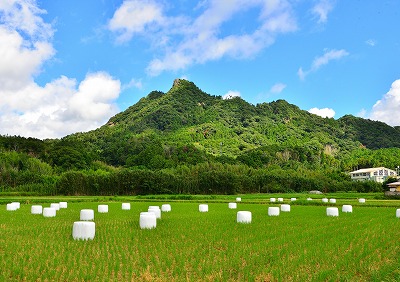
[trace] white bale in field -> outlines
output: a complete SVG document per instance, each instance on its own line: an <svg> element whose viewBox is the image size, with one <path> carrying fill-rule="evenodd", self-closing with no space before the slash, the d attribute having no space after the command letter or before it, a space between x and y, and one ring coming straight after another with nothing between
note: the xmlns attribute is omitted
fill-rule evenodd
<svg viewBox="0 0 400 282"><path fill-rule="evenodd" d="M64 209L68 207L68 206L67 202L59 202L59 208L62 209L60 208Z"/></svg>
<svg viewBox="0 0 400 282"><path fill-rule="evenodd" d="M17 205L14 203L11 203L7 204L7 208L6 206L7 211L16 211L18 209L18 205Z"/></svg>
<svg viewBox="0 0 400 282"><path fill-rule="evenodd" d="M122 210L130 210L131 206L130 203L122 203Z"/></svg>
<svg viewBox="0 0 400 282"><path fill-rule="evenodd" d="M277 198L278 202L283 202L283 198L278 198L278 200Z"/></svg>
<svg viewBox="0 0 400 282"><path fill-rule="evenodd" d="M40 205L32 205L31 208L31 214L42 214L43 210L42 206Z"/></svg>
<svg viewBox="0 0 400 282"><path fill-rule="evenodd" d="M234 202L228 204L229 209L236 209L237 207L237 203L232 203Z"/></svg>
<svg viewBox="0 0 400 282"><path fill-rule="evenodd" d="M139 224L141 229L149 229L156 228L157 220L156 216L154 212L141 212L140 215Z"/></svg>
<svg viewBox="0 0 400 282"><path fill-rule="evenodd" d="M296 201L298 199L296 198L291 198L291 201Z"/></svg>
<svg viewBox="0 0 400 282"><path fill-rule="evenodd" d="M400 218L400 209L397 209L396 212L396 217L399 218Z"/></svg>
<svg viewBox="0 0 400 282"><path fill-rule="evenodd" d="M160 209L160 207L158 206L149 206L148 209L152 208L155 209Z"/></svg>
<svg viewBox="0 0 400 282"><path fill-rule="evenodd" d="M268 210L268 215L271 216L279 216L280 212L280 211L279 207L269 207Z"/></svg>
<svg viewBox="0 0 400 282"><path fill-rule="evenodd" d="M199 207L199 211L202 212L208 212L208 205L206 204L200 204Z"/></svg>
<svg viewBox="0 0 400 282"><path fill-rule="evenodd" d="M310 198L307 198L307 201L312 201L314 199Z"/></svg>
<svg viewBox="0 0 400 282"><path fill-rule="evenodd" d="M366 202L365 198L360 198L359 201L359 203L365 203Z"/></svg>
<svg viewBox="0 0 400 282"><path fill-rule="evenodd" d="M339 212L337 207L328 207L326 210L327 216L339 216Z"/></svg>
<svg viewBox="0 0 400 282"><path fill-rule="evenodd" d="M170 212L171 210L171 205L169 204L163 204L161 207L161 211L164 212Z"/></svg>
<svg viewBox="0 0 400 282"><path fill-rule="evenodd" d="M342 208L342 212L347 213L352 213L353 210L351 205L343 205Z"/></svg>
<svg viewBox="0 0 400 282"><path fill-rule="evenodd" d="M20 209L20 202L14 202L10 203L12 204L17 208L15 209Z"/></svg>
<svg viewBox="0 0 400 282"><path fill-rule="evenodd" d="M54 210L59 211L60 210L60 206L59 203L51 203L50 207L56 209Z"/></svg>
<svg viewBox="0 0 400 282"><path fill-rule="evenodd" d="M322 198L322 202L324 203L328 203L328 199L326 198Z"/></svg>
<svg viewBox="0 0 400 282"><path fill-rule="evenodd" d="M241 202L241 198L239 197L237 197L236 200L236 202Z"/></svg>
<svg viewBox="0 0 400 282"><path fill-rule="evenodd" d="M281 207L281 211L284 212L290 212L291 208L289 204L282 204Z"/></svg>
<svg viewBox="0 0 400 282"><path fill-rule="evenodd" d="M106 205L102 204L104 205L98 205L98 212L101 213L108 213L108 205Z"/></svg>
<svg viewBox="0 0 400 282"><path fill-rule="evenodd" d="M92 209L82 209L80 212L80 220L83 221L89 221L94 220L94 210Z"/></svg>
<svg viewBox="0 0 400 282"><path fill-rule="evenodd" d="M75 240L93 240L95 236L95 224L94 222L82 221L76 221L78 222L74 222L73 226L72 235Z"/></svg>
<svg viewBox="0 0 400 282"><path fill-rule="evenodd" d="M328 200L330 201L328 202L332 203L336 203L336 199L332 198Z"/></svg>
<svg viewBox="0 0 400 282"><path fill-rule="evenodd" d="M51 207L45 207L44 209L43 207L43 211L42 213L44 217L55 217L56 215L56 209Z"/></svg>
<svg viewBox="0 0 400 282"><path fill-rule="evenodd" d="M270 202L276 202L276 198L270 198Z"/></svg>
<svg viewBox="0 0 400 282"><path fill-rule="evenodd" d="M159 207L150 206L148 209L148 212L150 212L154 213L157 219L161 219L161 211Z"/></svg>
<svg viewBox="0 0 400 282"><path fill-rule="evenodd" d="M252 219L252 213L249 211L238 211L237 214L237 222L240 223L251 223Z"/></svg>

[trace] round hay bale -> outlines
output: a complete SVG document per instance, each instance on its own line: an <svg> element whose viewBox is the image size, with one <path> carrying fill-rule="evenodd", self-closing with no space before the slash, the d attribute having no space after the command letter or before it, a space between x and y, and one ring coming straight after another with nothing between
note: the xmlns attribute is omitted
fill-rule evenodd
<svg viewBox="0 0 400 282"><path fill-rule="evenodd" d="M339 212L337 207L328 207L326 210L327 216L337 216L335 217L339 216Z"/></svg>
<svg viewBox="0 0 400 282"><path fill-rule="evenodd" d="M336 199L332 198L328 200L330 201L328 202L332 203L336 203Z"/></svg>
<svg viewBox="0 0 400 282"><path fill-rule="evenodd" d="M360 198L359 201L359 203L365 203L366 201L366 199L364 198Z"/></svg>
<svg viewBox="0 0 400 282"><path fill-rule="evenodd" d="M281 211L284 212L290 212L291 208L289 204L282 204L281 207Z"/></svg>
<svg viewBox="0 0 400 282"><path fill-rule="evenodd" d="M314 199L310 198L307 198L307 201L312 201Z"/></svg>
<svg viewBox="0 0 400 282"><path fill-rule="evenodd" d="M122 203L122 210L130 210L131 208L131 207L130 203Z"/></svg>
<svg viewBox="0 0 400 282"><path fill-rule="evenodd" d="M400 209L397 209L396 212L396 217L399 218L400 218Z"/></svg>
<svg viewBox="0 0 400 282"><path fill-rule="evenodd" d="M80 220L83 221L89 221L94 220L94 210L92 209L82 209L80 212Z"/></svg>
<svg viewBox="0 0 400 282"><path fill-rule="evenodd" d="M148 212L150 212L154 213L157 219L161 219L161 211L159 207L156 207L152 206L154 207L149 207L148 210Z"/></svg>
<svg viewBox="0 0 400 282"><path fill-rule="evenodd" d="M20 209L20 202L12 202L11 204L15 205L16 209Z"/></svg>
<svg viewBox="0 0 400 282"><path fill-rule="evenodd" d="M169 204L163 204L161 207L161 211L164 212L170 212L171 210L171 205Z"/></svg>
<svg viewBox="0 0 400 282"><path fill-rule="evenodd" d="M95 224L94 222L82 221L76 221L78 222L74 222L73 226L72 235L74 240L93 240L95 236Z"/></svg>
<svg viewBox="0 0 400 282"><path fill-rule="evenodd" d="M67 202L60 202L59 204L59 208L62 209L66 209L68 206Z"/></svg>
<svg viewBox="0 0 400 282"><path fill-rule="evenodd" d="M328 199L326 198L322 198L322 202L324 203L328 203Z"/></svg>
<svg viewBox="0 0 400 282"><path fill-rule="evenodd" d="M151 229L156 228L157 220L156 216L154 212L141 212L140 215L139 224L141 229Z"/></svg>
<svg viewBox="0 0 400 282"><path fill-rule="evenodd" d="M239 197L237 197L236 200L236 202L241 202L241 198Z"/></svg>
<svg viewBox="0 0 400 282"><path fill-rule="evenodd" d="M234 202L230 203L229 202L228 207L230 209L236 209L237 207L237 203L232 203Z"/></svg>
<svg viewBox="0 0 400 282"><path fill-rule="evenodd" d="M98 205L98 212L101 213L108 213L108 205L106 205L102 204L104 205Z"/></svg>
<svg viewBox="0 0 400 282"><path fill-rule="evenodd" d="M54 210L59 211L60 210L60 206L59 203L51 203L50 207L56 209Z"/></svg>
<svg viewBox="0 0 400 282"><path fill-rule="evenodd" d="M345 213L352 213L353 210L351 205L343 205L342 208L342 212Z"/></svg>
<svg viewBox="0 0 400 282"><path fill-rule="evenodd" d="M278 198L278 200L277 198L278 202L283 202L283 198Z"/></svg>
<svg viewBox="0 0 400 282"><path fill-rule="evenodd" d="M276 198L270 198L270 202L276 202Z"/></svg>
<svg viewBox="0 0 400 282"><path fill-rule="evenodd" d="M45 207L44 209L43 207L43 211L42 213L44 217L55 217L56 215L56 209L51 207Z"/></svg>
<svg viewBox="0 0 400 282"><path fill-rule="evenodd" d="M42 214L43 210L42 206L40 205L32 205L31 208L31 214Z"/></svg>
<svg viewBox="0 0 400 282"><path fill-rule="evenodd" d="M271 216L279 216L280 212L280 211L279 207L269 207L268 210L268 215Z"/></svg>
<svg viewBox="0 0 400 282"><path fill-rule="evenodd" d="M291 201L296 201L298 199L296 198L291 198Z"/></svg>
<svg viewBox="0 0 400 282"><path fill-rule="evenodd" d="M18 206L14 203L8 203L6 207L7 211L16 211L18 208Z"/></svg>
<svg viewBox="0 0 400 282"><path fill-rule="evenodd" d="M206 204L200 204L199 207L199 211L202 212L208 212L208 205Z"/></svg>
<svg viewBox="0 0 400 282"><path fill-rule="evenodd" d="M240 223L251 223L252 219L252 213L249 211L238 211L237 214L237 222Z"/></svg>

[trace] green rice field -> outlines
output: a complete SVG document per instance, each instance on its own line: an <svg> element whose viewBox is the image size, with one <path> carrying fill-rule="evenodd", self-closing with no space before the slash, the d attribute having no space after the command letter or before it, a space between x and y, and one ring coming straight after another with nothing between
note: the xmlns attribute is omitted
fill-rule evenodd
<svg viewBox="0 0 400 282"><path fill-rule="evenodd" d="M131 202L131 210L121 210L121 202L109 201L86 201L68 202L68 208L59 210L53 219L30 213L31 205L21 201L21 208L15 211L6 211L6 203L0 206L0 281L400 281L400 218L396 218L397 200L386 206L383 200L374 205L360 205L356 199L337 199L337 204L315 205L298 205L292 202L291 211L275 217L268 216L268 207L280 204L263 201L257 203L242 196L242 200L236 209L229 209L227 199L221 199L217 202L208 201L209 211L202 213L198 210L199 202L187 201L152 201L143 199ZM74 222L79 220L81 209L95 209L96 234L94 240L83 241L72 239L72 227ZM155 229L143 230L139 229L139 214L151 205L160 205L170 203L173 211L163 214ZM252 211L252 220L250 224L236 223L237 211ZM338 206L339 217L326 217L326 206ZM109 204L109 213L97 213L98 204ZM353 213L341 213L342 204L353 204ZM51 206L47 201L42 207ZM290 201L285 196L285 204ZM230 196L233 202L236 196Z"/></svg>

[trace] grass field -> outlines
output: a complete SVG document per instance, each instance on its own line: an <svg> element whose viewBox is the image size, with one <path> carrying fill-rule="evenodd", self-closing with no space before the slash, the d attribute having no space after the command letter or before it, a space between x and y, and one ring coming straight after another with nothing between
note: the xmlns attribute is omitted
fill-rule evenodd
<svg viewBox="0 0 400 282"><path fill-rule="evenodd" d="M353 204L353 214L340 213L339 217L326 217L326 206L312 206L292 205L290 213L282 213L277 217L268 217L268 206L280 206L266 202L254 203L254 199L250 197L249 201L242 195L243 202L238 204L238 210L228 209L228 202L209 202L209 213L199 213L197 202L170 202L173 211L162 214L162 219L158 221L156 229L142 231L139 227L139 212L147 210L149 205L162 205L157 201L143 201L131 202L131 211L121 210L121 202L68 202L68 208L58 211L55 219L30 214L31 204L22 204L18 211L7 211L5 203L0 206L0 281L400 281L400 219L395 216L397 201L381 207L359 205L356 199L338 199L336 205L341 210L341 204ZM95 209L96 237L91 241L75 241L72 237L73 222L79 220L80 209ZM252 224L240 224L236 222L236 213L240 210L252 211ZM97 213L97 204L109 204L108 214Z"/></svg>

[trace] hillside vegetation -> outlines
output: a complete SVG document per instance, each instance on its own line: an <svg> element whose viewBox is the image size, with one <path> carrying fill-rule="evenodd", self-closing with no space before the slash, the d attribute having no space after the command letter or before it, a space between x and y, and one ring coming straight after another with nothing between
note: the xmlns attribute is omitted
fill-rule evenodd
<svg viewBox="0 0 400 282"><path fill-rule="evenodd" d="M0 136L0 147L2 158L0 164L1 180L0 185L3 191L24 191L59 194L138 194L161 193L232 193L322 190L331 191L341 190L376 191L382 188L375 183L351 183L347 173L353 169L374 166L397 167L400 154L400 130L383 123L347 115L337 120L314 115L282 100L254 105L250 104L238 97L225 100L220 96L212 96L200 90L194 83L177 78L167 93L153 91L134 105L113 117L102 127L90 132L73 134L57 140L42 140L12 136Z"/></svg>

